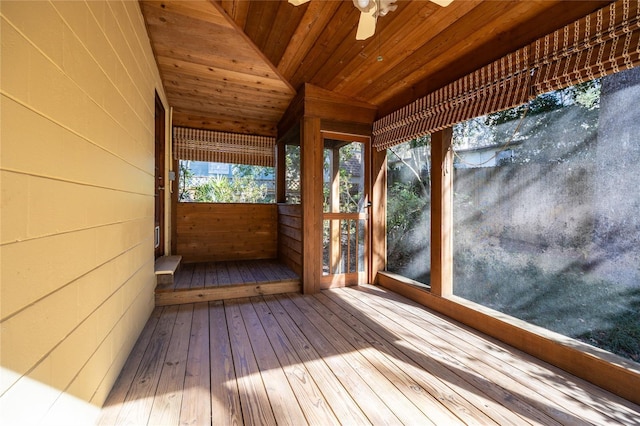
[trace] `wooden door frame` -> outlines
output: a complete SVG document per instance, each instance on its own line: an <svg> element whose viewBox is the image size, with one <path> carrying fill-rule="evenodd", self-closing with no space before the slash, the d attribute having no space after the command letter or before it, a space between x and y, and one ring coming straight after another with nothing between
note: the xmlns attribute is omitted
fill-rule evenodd
<svg viewBox="0 0 640 426"><path fill-rule="evenodd" d="M364 186L363 190L365 198L364 203L368 204L369 208L366 214L364 238L365 238L364 247L364 271L360 272L340 274L331 274L324 276L320 270L320 288L342 287L346 285L351 285L351 280L356 279L358 284L371 283L372 248L371 243L371 230L372 222L371 195L372 191L371 176L371 138L368 136L325 130L320 130L322 151L321 158L324 159L325 140L330 139L343 141L351 143L362 143L364 148L362 163L364 170L363 182ZM325 213L321 211L319 235L322 235L324 217ZM322 160L320 177L323 181L324 174L324 165ZM319 239L321 257L322 255L322 238ZM322 269L322 260L318 266Z"/></svg>
<svg viewBox="0 0 640 426"><path fill-rule="evenodd" d="M166 208L165 204L166 172L166 133L166 111L156 90L155 94L154 113L154 149L155 155L154 178L154 257L157 258L165 254L165 214Z"/></svg>

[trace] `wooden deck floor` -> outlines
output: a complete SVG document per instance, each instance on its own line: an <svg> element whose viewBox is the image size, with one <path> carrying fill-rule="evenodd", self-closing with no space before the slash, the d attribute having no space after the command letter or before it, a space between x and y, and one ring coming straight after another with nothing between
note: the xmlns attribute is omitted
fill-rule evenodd
<svg viewBox="0 0 640 426"><path fill-rule="evenodd" d="M276 260L250 260L246 261L237 261L194 263L183 264L178 271L172 286L157 286L156 291L156 306L161 306L209 301L222 300L268 294L276 294L300 291L300 278L290 269Z"/></svg>
<svg viewBox="0 0 640 426"><path fill-rule="evenodd" d="M103 409L102 424L168 425L279 424L285 425L378 424L448 425L455 424L640 424L640 407L613 395L549 365L440 316L395 294L376 287L365 286L324 291L314 297L294 294L156 308L130 356Z"/></svg>

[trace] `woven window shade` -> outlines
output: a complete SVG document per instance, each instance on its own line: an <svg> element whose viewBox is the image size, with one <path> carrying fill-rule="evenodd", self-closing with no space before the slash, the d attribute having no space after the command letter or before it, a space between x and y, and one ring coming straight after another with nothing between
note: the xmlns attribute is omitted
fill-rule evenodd
<svg viewBox="0 0 640 426"><path fill-rule="evenodd" d="M523 48L448 85L374 122L373 146L381 150L475 117L499 111L522 104L540 94L634 67L640 63L640 2L636 0L618 0L618 1L552 33Z"/></svg>
<svg viewBox="0 0 640 426"><path fill-rule="evenodd" d="M405 141L437 131L467 119L512 107L527 102L529 95L530 76L527 46L494 62L430 94L375 122L373 132L373 144L379 151Z"/></svg>
<svg viewBox="0 0 640 426"><path fill-rule="evenodd" d="M271 137L228 133L181 127L173 127L173 150L175 159L239 164L271 167L275 167L275 138Z"/></svg>
<svg viewBox="0 0 640 426"><path fill-rule="evenodd" d="M599 10L538 40L531 45L532 58L532 66L534 70L532 93L536 95L559 89L632 68L640 63L640 3L636 0L621 0Z"/></svg>

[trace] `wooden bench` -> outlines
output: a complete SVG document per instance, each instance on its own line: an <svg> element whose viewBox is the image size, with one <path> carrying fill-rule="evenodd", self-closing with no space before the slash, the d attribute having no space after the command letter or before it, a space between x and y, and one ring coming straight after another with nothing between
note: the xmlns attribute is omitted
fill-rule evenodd
<svg viewBox="0 0 640 426"><path fill-rule="evenodd" d="M160 287L172 287L174 284L174 277L180 266L182 257L178 255L172 256L163 256L158 258L155 262L155 271L157 286Z"/></svg>

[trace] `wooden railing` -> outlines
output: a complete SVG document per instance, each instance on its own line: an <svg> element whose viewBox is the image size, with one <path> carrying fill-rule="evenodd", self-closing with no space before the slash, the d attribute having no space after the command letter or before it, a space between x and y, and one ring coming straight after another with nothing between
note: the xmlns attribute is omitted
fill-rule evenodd
<svg viewBox="0 0 640 426"><path fill-rule="evenodd" d="M364 247L366 243L366 235L364 222L367 218L366 213L323 213L323 227L324 231L323 244L323 275L344 274L350 274L362 272L366 270Z"/></svg>

